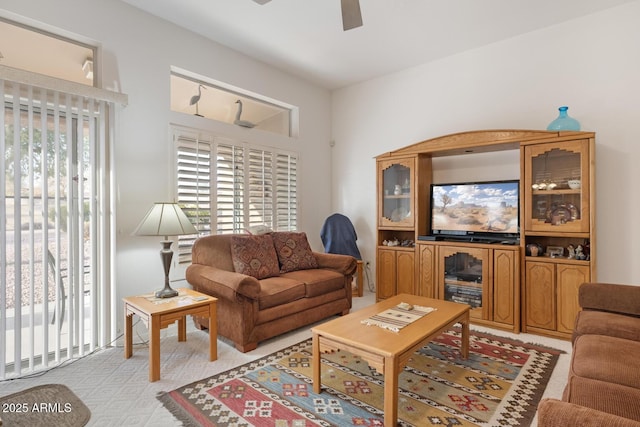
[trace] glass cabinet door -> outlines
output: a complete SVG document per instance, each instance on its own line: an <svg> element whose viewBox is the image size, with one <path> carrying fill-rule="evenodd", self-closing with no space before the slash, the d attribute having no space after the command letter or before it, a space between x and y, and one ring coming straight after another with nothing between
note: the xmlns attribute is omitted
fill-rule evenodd
<svg viewBox="0 0 640 427"><path fill-rule="evenodd" d="M559 144L532 145L525 148L525 229L529 231L541 231L583 233L589 233L589 178L588 171L589 159L587 141L578 140Z"/></svg>
<svg viewBox="0 0 640 427"><path fill-rule="evenodd" d="M488 275L488 249L462 248L444 246L440 248L439 264L440 287L441 298L447 301L467 304L471 306L471 317L488 319L489 308L487 303Z"/></svg>
<svg viewBox="0 0 640 427"><path fill-rule="evenodd" d="M414 164L414 159L400 159L400 160L379 161L379 187L381 203L380 204L379 220L380 226L410 227L414 226L413 208L414 180L413 176Z"/></svg>

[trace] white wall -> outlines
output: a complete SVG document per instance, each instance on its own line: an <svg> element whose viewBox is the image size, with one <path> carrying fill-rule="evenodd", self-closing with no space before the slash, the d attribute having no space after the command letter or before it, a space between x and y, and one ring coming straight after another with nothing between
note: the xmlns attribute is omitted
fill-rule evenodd
<svg viewBox="0 0 640 427"><path fill-rule="evenodd" d="M67 32L70 36L98 43L104 55L103 76L104 87L128 93L129 103L117 116L117 136L115 150L115 174L117 202L117 239L116 244L117 302L124 296L148 292L163 287L164 277L159 255L160 239L130 235L153 202L173 199L172 184L172 144L169 138L169 124L176 116L169 113L170 99L169 86L170 66L175 66L300 107L300 135L298 139L284 140L263 135L268 143L300 153L299 179L300 211L299 229L307 232L314 249L322 250L319 233L325 218L331 214L329 174L331 157L330 146L330 92L317 87L166 22L146 14L120 1L80 0L30 0L3 0L0 4L0 15L25 20L32 25ZM244 139L250 139L251 131L228 125L216 128L221 132ZM193 125L202 124L192 117L187 118Z"/></svg>
<svg viewBox="0 0 640 427"><path fill-rule="evenodd" d="M581 122L582 130L596 131L597 233L597 258L598 280L640 284L639 248L640 222L636 219L640 208L638 184L640 180L640 130L638 126L640 91L640 1L625 5L447 58L336 91L332 94L333 147L333 206L351 218L356 226L363 257L374 265L375 257L376 200L375 189L375 156L423 140L460 131L487 129L543 129L556 117L558 106L568 105L570 115ZM501 164L518 161L517 155L511 160L491 155L482 160L488 165L482 169L477 163L467 162L457 170L437 172L447 180L467 179L471 176L509 178L518 171ZM450 163L435 165L445 169L456 166ZM437 43L436 39L424 43Z"/></svg>

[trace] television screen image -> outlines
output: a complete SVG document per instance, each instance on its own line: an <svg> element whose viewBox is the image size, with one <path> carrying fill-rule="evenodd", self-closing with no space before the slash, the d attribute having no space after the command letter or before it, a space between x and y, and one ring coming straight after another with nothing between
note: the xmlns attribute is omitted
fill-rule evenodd
<svg viewBox="0 0 640 427"><path fill-rule="evenodd" d="M449 184L432 184L431 189L431 201L432 205L431 224L431 235L483 236L510 237L516 236L519 232L519 180L510 181L501 181Z"/></svg>

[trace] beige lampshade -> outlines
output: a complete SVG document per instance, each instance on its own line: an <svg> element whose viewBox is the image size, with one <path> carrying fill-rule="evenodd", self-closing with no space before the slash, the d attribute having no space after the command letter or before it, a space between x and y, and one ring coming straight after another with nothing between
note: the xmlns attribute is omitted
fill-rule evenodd
<svg viewBox="0 0 640 427"><path fill-rule="evenodd" d="M134 232L135 235L146 236L165 236L165 239L171 236L194 234L198 233L196 229L191 223L178 204L170 202L157 202L147 213Z"/></svg>

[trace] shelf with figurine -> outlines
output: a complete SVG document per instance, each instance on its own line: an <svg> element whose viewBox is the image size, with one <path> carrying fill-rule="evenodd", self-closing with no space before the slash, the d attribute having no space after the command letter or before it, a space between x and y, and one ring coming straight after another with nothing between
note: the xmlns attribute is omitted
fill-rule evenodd
<svg viewBox="0 0 640 427"><path fill-rule="evenodd" d="M561 262L569 261L570 262L585 263L590 263L590 242L586 239L552 239L539 238L535 239L528 239L525 248L525 256L530 260L543 259L547 261L550 260Z"/></svg>
<svg viewBox="0 0 640 427"><path fill-rule="evenodd" d="M387 240L383 240L382 243L383 246L392 247L406 247L413 248L415 245L415 241L411 239L405 239L401 240L396 237L395 238Z"/></svg>

